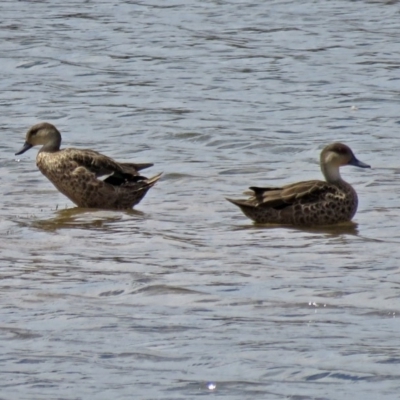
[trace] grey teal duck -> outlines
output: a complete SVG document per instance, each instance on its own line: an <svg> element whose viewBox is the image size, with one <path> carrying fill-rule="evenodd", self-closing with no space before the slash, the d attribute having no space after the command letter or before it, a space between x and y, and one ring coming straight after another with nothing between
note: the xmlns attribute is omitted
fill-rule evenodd
<svg viewBox="0 0 400 400"><path fill-rule="evenodd" d="M341 178L339 167L347 165L351 165L363 168L370 168L370 166L358 160L348 146L341 143L331 143L321 151L320 162L321 169L326 181L315 180L299 182L281 187L250 187L251 192L246 194L252 195L249 199L243 200L226 199L239 207L246 216L257 223L270 224L284 224L302 226L327 225L350 221L356 213L358 202L358 197L353 187Z"/></svg>
<svg viewBox="0 0 400 400"><path fill-rule="evenodd" d="M161 173L149 179L140 175L139 171L154 165L149 163L140 164L130 163L119 163L108 157L90 149L82 149L68 148L60 150L61 140L61 134L53 124L42 122L31 127L26 134L26 140L21 150L15 154L20 155L34 146L43 145L36 156L36 163L41 173L49 179L57 189L79 207L121 210L129 209L140 202L147 192L160 179Z"/></svg>

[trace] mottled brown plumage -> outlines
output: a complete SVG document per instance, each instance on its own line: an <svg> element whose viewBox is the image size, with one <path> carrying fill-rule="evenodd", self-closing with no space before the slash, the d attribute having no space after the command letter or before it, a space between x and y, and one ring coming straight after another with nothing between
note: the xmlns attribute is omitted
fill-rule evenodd
<svg viewBox="0 0 400 400"><path fill-rule="evenodd" d="M312 180L287 185L279 188L269 187L262 188L256 187L250 187L251 197L245 200L226 199L238 206L246 216L258 223L301 225L306 226L335 224L336 223L350 221L356 212L358 204L357 194L350 184L344 181L340 176L339 167L346 165L352 165L364 168L370 168L370 166L356 159L351 149L346 145L339 143L332 143L322 150L320 159L321 169L326 181Z"/></svg>
<svg viewBox="0 0 400 400"><path fill-rule="evenodd" d="M21 154L36 145L43 145L36 157L36 163L39 169L53 184L56 188L73 202L80 207L108 209L128 209L139 203L148 191L160 178L161 174L148 179L137 172L154 164L147 163L142 164L126 163L119 163L110 158L95 151L87 149L79 149L69 148L60 150L61 140L61 135L54 125L44 122L35 125L28 130L24 146L16 155ZM97 179L102 177L106 179Z"/></svg>

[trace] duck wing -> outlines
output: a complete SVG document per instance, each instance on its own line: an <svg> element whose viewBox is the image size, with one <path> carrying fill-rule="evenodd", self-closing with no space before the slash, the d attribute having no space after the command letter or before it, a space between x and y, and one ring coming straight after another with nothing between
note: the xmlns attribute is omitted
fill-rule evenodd
<svg viewBox="0 0 400 400"><path fill-rule="evenodd" d="M111 175L117 178L124 178L124 180L130 180L129 178L135 177L139 175L138 171L151 166L154 164L148 163L139 164L131 163L119 163L109 157L90 149L77 149L70 148L62 150L66 159L74 162L80 166L85 168L96 175L96 177L109 176Z"/></svg>
<svg viewBox="0 0 400 400"><path fill-rule="evenodd" d="M282 209L295 204L309 204L324 200L328 194L335 194L338 190L335 186L323 181L317 180L294 183L279 188L267 187L250 187L250 189L253 193L253 195L248 201L254 205L269 208Z"/></svg>
<svg viewBox="0 0 400 400"><path fill-rule="evenodd" d="M151 163L119 163L119 164L127 174L128 173L131 171L137 173L139 171L153 166L155 164Z"/></svg>

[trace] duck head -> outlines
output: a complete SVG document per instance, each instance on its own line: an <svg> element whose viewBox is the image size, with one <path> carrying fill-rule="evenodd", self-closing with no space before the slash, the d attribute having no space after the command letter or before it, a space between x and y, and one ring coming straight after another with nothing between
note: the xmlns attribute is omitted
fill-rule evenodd
<svg viewBox="0 0 400 400"><path fill-rule="evenodd" d="M324 148L321 153L320 159L321 169L325 177L328 182L333 182L341 180L339 169L341 166L350 165L356 166L362 168L370 168L370 166L364 163L357 159L351 149L347 145L340 143L332 143Z"/></svg>
<svg viewBox="0 0 400 400"><path fill-rule="evenodd" d="M41 151L54 152L60 150L61 140L61 135L55 126L51 124L46 122L42 122L35 125L30 128L26 134L25 142L22 148L14 155L19 155L25 152L34 146L38 145L42 145Z"/></svg>

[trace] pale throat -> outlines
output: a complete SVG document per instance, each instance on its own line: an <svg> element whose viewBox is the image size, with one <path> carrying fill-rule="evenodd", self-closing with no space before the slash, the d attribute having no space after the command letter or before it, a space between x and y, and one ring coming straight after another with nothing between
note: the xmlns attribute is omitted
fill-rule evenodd
<svg viewBox="0 0 400 400"><path fill-rule="evenodd" d="M341 182L342 180L340 173L339 166L331 164L323 164L321 167L322 172L327 182L335 183L336 182Z"/></svg>
<svg viewBox="0 0 400 400"><path fill-rule="evenodd" d="M56 152L60 150L61 140L62 139L55 138L51 141L50 141L43 145L41 149L40 148L40 152Z"/></svg>

